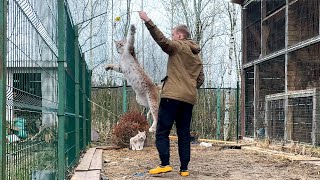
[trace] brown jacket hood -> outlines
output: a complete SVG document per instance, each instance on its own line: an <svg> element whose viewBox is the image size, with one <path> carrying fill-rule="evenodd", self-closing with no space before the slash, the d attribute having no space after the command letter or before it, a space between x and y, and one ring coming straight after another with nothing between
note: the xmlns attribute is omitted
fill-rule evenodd
<svg viewBox="0 0 320 180"><path fill-rule="evenodd" d="M167 66L167 75L163 87L161 97L164 98L168 98L178 100L189 103L195 105L197 97L196 84L196 80L199 74L202 67L202 63L199 56L200 48L195 42L190 39L177 40L177 41L166 38L162 32L155 26L151 20L145 23L149 31L153 38L162 49L166 53L169 55Z"/></svg>
<svg viewBox="0 0 320 180"><path fill-rule="evenodd" d="M190 47L190 48L192 52L192 53L197 54L199 54L201 49L199 48L201 47L192 40L190 39L186 39L189 40L184 42Z"/></svg>

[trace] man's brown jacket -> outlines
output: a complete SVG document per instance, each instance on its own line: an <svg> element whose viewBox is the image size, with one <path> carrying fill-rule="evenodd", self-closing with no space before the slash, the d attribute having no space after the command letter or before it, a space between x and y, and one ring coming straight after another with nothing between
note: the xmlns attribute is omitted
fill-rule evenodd
<svg viewBox="0 0 320 180"><path fill-rule="evenodd" d="M196 80L199 74L202 67L202 63L199 56L200 48L195 42L189 39L178 40L176 41L168 39L164 35L151 20L150 20L145 23L150 33L153 38L162 49L166 53L169 55L167 66L167 76L165 79L161 95L161 98L168 98L177 100L189 103L195 105L197 97L196 86Z"/></svg>

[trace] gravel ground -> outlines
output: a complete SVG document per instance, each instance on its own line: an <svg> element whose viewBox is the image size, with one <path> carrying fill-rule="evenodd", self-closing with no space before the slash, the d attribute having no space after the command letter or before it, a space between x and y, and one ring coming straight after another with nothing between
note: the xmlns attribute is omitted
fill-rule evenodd
<svg viewBox="0 0 320 180"><path fill-rule="evenodd" d="M190 177L182 177L178 174L179 166L179 160L176 141L171 141L171 164L174 169L172 172L155 175L148 174L148 169L156 167L159 163L159 159L156 148L153 146L146 147L141 151L132 151L127 148L115 150L104 150L103 156L104 160L104 166L103 175L104 179L116 180L121 179L131 179L135 180L142 179L183 179L216 180L228 179L251 180L305 180L320 180L320 166L299 163L299 162L292 162L283 158L276 158L272 156L240 149L232 149L215 146L209 147L204 147L197 144L192 144L191 159L189 166Z"/></svg>

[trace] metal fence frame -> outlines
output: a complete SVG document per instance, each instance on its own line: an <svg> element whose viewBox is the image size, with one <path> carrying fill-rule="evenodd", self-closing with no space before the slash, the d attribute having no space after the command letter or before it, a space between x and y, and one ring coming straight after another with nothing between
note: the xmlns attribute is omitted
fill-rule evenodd
<svg viewBox="0 0 320 180"><path fill-rule="evenodd" d="M55 155L55 179L66 179L79 160L81 151L85 150L90 143L91 139L91 109L89 100L91 97L91 70L89 70L79 46L78 37L78 29L73 23L66 0L58 0L57 3L58 24L57 28L58 38L57 42L49 41L45 37L38 34L41 39L46 42L52 52L57 55L57 60L58 86L56 87L58 91L58 108L51 110L57 112L58 120L58 129L56 129L57 137L54 147L56 152ZM14 179L18 177L9 178L10 174L7 170L9 163L7 156L6 125L7 87L7 44L8 40L7 33L7 28L8 20L7 16L8 10L8 1L6 0L0 0L0 105L0 179ZM33 167L30 164L31 168L27 170L23 173L23 179L31 179L31 171ZM32 20L42 21L41 20L28 17L29 21L37 32L39 27L32 22ZM30 6L27 1L13 0L9 0L26 5ZM25 12L24 16L29 16Z"/></svg>
<svg viewBox="0 0 320 180"><path fill-rule="evenodd" d="M193 109L193 114L191 126L192 134L200 138L211 139L223 139L228 136L228 140L238 140L239 136L240 122L239 124L240 110L239 104L240 102L240 88L238 83L237 88L202 88L198 89L198 95L197 102ZM134 92L130 86L127 87L126 94L123 94L123 86L117 87L93 87L92 90L93 97L92 101L94 102L92 112L92 125L99 133L102 139L105 137L106 142L111 135L112 137L112 129L119 121L121 117L125 112L123 106L127 106L128 111L143 111L143 107L137 104ZM228 111L229 113L229 133L226 137L224 134L225 123L224 122L226 109L226 97L227 92L230 96L230 103ZM172 134L175 134L175 128L172 129ZM148 120L151 126L151 118ZM125 100L128 103L124 103Z"/></svg>

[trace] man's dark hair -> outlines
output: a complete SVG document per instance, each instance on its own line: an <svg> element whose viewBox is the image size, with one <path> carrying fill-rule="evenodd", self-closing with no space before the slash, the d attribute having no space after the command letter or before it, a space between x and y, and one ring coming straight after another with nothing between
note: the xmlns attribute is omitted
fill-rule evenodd
<svg viewBox="0 0 320 180"><path fill-rule="evenodd" d="M183 34L184 36L184 38L190 38L190 32L187 26L183 24L179 24L181 25L177 25L174 29L177 31L175 32L179 32Z"/></svg>

